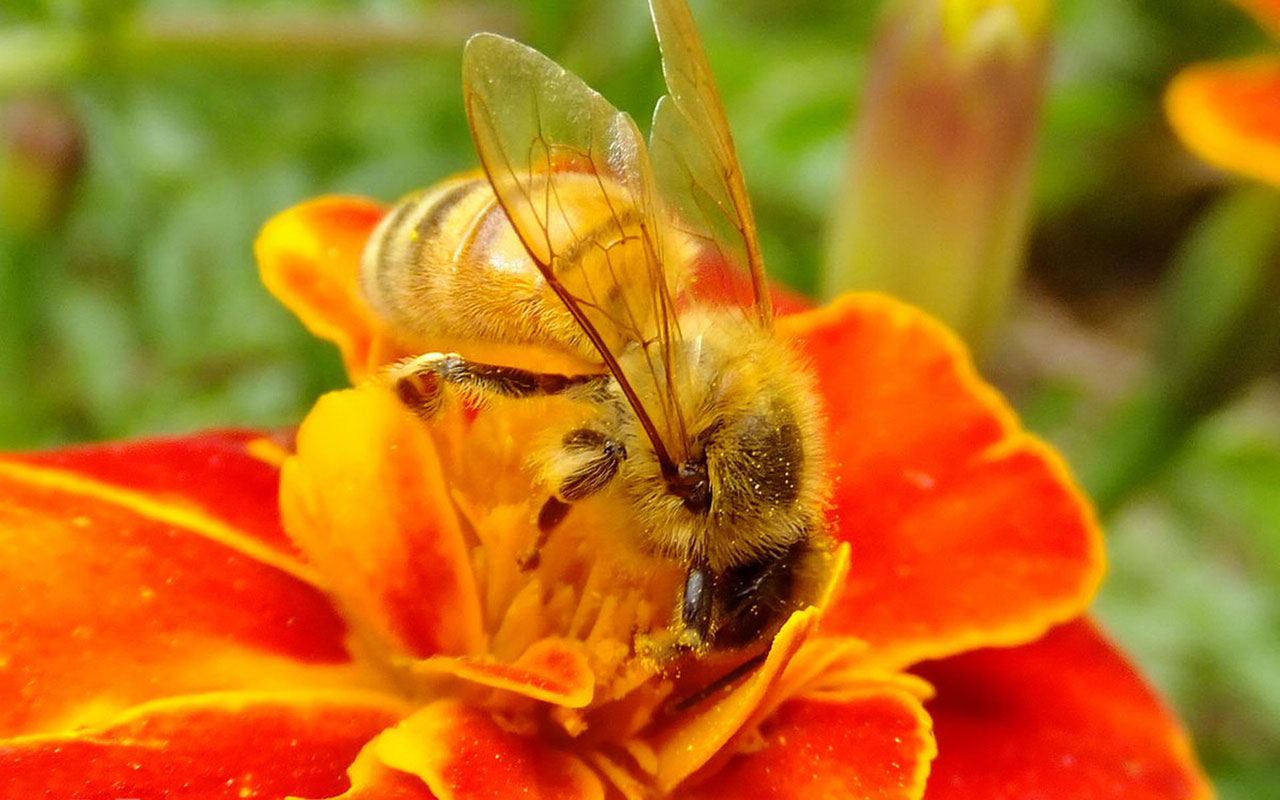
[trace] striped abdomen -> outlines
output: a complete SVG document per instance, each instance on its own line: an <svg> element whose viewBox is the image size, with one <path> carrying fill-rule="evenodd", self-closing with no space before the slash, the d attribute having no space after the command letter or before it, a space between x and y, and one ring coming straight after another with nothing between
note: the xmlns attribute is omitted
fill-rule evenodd
<svg viewBox="0 0 1280 800"><path fill-rule="evenodd" d="M365 249L361 269L361 286L376 312L401 335L429 349L465 352L467 344L475 341L542 346L594 360L594 353L560 300L551 291L510 224L483 174L475 173L449 179L401 201L378 225Z"/></svg>
<svg viewBox="0 0 1280 800"><path fill-rule="evenodd" d="M473 173L449 179L401 202L380 222L363 254L361 279L363 290L377 313L405 338L428 349L476 354L478 345L537 346L598 365L600 359L581 328L547 283L515 231L483 174ZM599 201L599 183L595 178L574 180L560 174L554 188L564 210L549 236L559 257L552 265L562 283L601 312L589 311L611 348L633 335L620 332L611 320L627 320L632 330L643 331L650 300L640 296L648 271L630 242L619 244L617 207Z"/></svg>

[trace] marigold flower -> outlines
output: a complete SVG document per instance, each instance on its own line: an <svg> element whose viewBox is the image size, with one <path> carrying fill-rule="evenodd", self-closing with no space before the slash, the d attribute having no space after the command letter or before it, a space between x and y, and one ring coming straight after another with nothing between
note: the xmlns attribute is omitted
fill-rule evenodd
<svg viewBox="0 0 1280 800"><path fill-rule="evenodd" d="M922 314L885 297L861 294L781 318L779 328L812 361L825 400L835 489L830 516L842 563L821 606L792 615L755 672L699 704L673 713L670 702L706 685L732 665L709 658L667 675L632 653L633 632L665 624L678 574L670 565L636 554L606 511L582 503L558 531L533 572L520 573L514 559L532 535L538 499L522 455L539 422L523 403L423 424L367 376L404 351L365 309L355 289L356 254L382 210L364 200L330 197L289 210L269 223L257 246L265 281L315 332L338 343L357 387L323 397L291 440L238 431L10 456L0 460L0 598L7 613L0 629L0 795L7 797L680 798L1193 798L1210 796L1182 730L1082 612L1102 575L1102 543L1091 512L1052 450L1022 430L1002 400L978 379L956 339Z"/></svg>
<svg viewBox="0 0 1280 800"><path fill-rule="evenodd" d="M1176 75L1165 93L1165 107L1170 123L1184 144L1199 157L1221 168L1280 186L1280 55L1270 54L1233 60L1190 65ZM1274 0L1235 0L1236 4L1252 14L1259 23L1276 35L1280 35L1280 4Z"/></svg>

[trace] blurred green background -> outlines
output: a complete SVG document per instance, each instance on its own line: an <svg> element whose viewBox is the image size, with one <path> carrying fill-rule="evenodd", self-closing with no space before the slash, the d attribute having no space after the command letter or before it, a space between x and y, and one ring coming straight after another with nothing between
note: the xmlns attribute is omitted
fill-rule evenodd
<svg viewBox="0 0 1280 800"><path fill-rule="evenodd" d="M0 11L0 446L12 449L230 425L277 426L297 421L320 392L344 383L335 351L314 340L259 286L250 247L257 228L275 211L324 192L362 193L389 200L475 163L462 111L459 69L462 41L476 29L504 31L550 54L645 123L662 83L644 4L551 0L534 3L383 0L328 2L9 0ZM1016 402L1029 426L1060 445L1100 501L1109 529L1112 569L1097 612L1184 716L1224 799L1280 797L1280 383L1271 332L1280 313L1280 194L1215 172L1184 153L1159 111L1162 88L1179 67L1203 59L1280 49L1232 6L1204 0L1065 2L1054 5L1054 53L1040 137L1028 268L983 369ZM736 135L772 273L804 291L815 288L852 118L858 110L878 3L749 0L694 4Z"/></svg>

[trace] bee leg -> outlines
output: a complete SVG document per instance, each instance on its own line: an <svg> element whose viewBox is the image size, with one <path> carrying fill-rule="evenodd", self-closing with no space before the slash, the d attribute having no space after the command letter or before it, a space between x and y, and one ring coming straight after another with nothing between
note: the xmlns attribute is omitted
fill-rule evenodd
<svg viewBox="0 0 1280 800"><path fill-rule="evenodd" d="M536 568L540 562L541 549L549 539L552 531L561 523L571 508L570 504L564 502L553 496L544 503L539 512L537 520L538 535L533 544L522 554L517 559L517 565L522 572L530 571Z"/></svg>
<svg viewBox="0 0 1280 800"><path fill-rule="evenodd" d="M599 492L613 479L626 455L625 445L609 436L590 428L570 430L565 436L562 445L566 459L574 468L559 479L556 496L549 498L540 510L537 523L539 534L533 545L517 560L522 572L534 569L539 563L541 549L547 542L552 532L566 516L572 503Z"/></svg>
<svg viewBox="0 0 1280 800"><path fill-rule="evenodd" d="M566 502L575 502L595 494L605 488L617 473L627 454L624 444L604 433L590 428L580 428L567 432L562 441L563 454L574 467L558 481L557 495Z"/></svg>
<svg viewBox="0 0 1280 800"><path fill-rule="evenodd" d="M705 564L692 564L687 573L681 603L681 627L677 641L678 645L700 653L705 651L710 644L712 611L715 592L716 576Z"/></svg>
<svg viewBox="0 0 1280 800"><path fill-rule="evenodd" d="M667 628L650 633L637 633L634 644L637 656L661 666L689 654L701 655L706 653L711 646L713 609L717 576L709 567L700 562L692 562L688 568L677 610L677 618Z"/></svg>
<svg viewBox="0 0 1280 800"><path fill-rule="evenodd" d="M448 384L477 395L522 398L558 394L577 388L609 380L608 375L566 375L534 372L518 368L472 362L455 353L429 353L402 363L392 368L390 376L396 394L406 406L427 420L438 413L443 403L443 385Z"/></svg>
<svg viewBox="0 0 1280 800"><path fill-rule="evenodd" d="M441 380L434 366L442 354L434 353L421 356L392 367L388 374L392 387L398 398L406 407L423 419L430 419L439 412L443 404L443 396Z"/></svg>

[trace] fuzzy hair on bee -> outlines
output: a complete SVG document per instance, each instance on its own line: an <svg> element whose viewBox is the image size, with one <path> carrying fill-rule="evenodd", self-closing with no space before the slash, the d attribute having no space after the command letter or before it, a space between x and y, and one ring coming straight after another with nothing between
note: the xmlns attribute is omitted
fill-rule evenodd
<svg viewBox="0 0 1280 800"><path fill-rule="evenodd" d="M631 120L575 76L527 46L493 34L478 34L466 44L463 70L468 119L483 171L454 177L402 201L380 222L363 254L360 282L371 306L401 340L420 343L425 353L391 368L386 377L404 404L428 422L452 393L483 402L559 397L578 412L548 421L543 446L529 456L547 497L537 520L537 538L519 562L522 569L537 570L540 550L578 503L608 503L625 517L632 547L681 567L686 575L668 628L638 635L636 650L659 660L764 645L790 614L815 602L831 566L831 543L825 528L827 485L820 410L813 380L800 358L773 330L773 310L747 194L724 113L689 10L682 0L650 0L669 93L658 103L648 143ZM718 302L705 300L708 285L722 289Z"/></svg>

